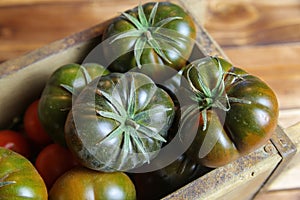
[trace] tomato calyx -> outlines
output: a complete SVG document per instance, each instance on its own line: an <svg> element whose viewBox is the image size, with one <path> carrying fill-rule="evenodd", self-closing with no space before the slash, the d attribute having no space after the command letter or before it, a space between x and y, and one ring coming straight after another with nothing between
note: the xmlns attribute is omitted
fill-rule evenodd
<svg viewBox="0 0 300 200"><path fill-rule="evenodd" d="M251 104L251 101L248 100L231 97L228 96L225 90L225 80L227 75L233 76L235 80L243 80L243 76L230 72L224 72L220 60L216 57L211 57L205 58L203 62L193 63L187 68L186 73L187 80L192 89L194 96L191 97L191 99L198 103L185 111L185 115L191 116L195 112L199 112L203 120L203 132L207 127L207 110L214 108L219 109L225 112L229 111L231 108L231 103ZM218 68L216 77L211 77L212 73L206 71L209 70L214 71L214 68L210 67L217 67L213 61L214 58L217 62ZM196 79L198 87L197 87L192 79ZM205 69L209 67L211 69ZM213 86L212 81L214 84Z"/></svg>
<svg viewBox="0 0 300 200"><path fill-rule="evenodd" d="M157 134L157 131L149 128L148 127L137 122L139 119L144 117L150 114L150 112L153 113L158 112L156 111L162 112L162 108L159 106L146 111L136 115L134 113L134 102L130 100L127 110L114 99L111 95L97 88L96 93L102 96L115 108L115 112L103 111L96 111L100 116L111 119L117 121L120 125L110 134L105 137L97 143L99 145L108 141L120 134L124 134L124 142L123 149L124 147L124 152L129 153L132 146L131 142L134 142L140 152L145 156L146 162L150 163L150 157L146 150L146 148L141 138L141 133L146 137L153 138L157 140L163 142L167 141L159 134ZM130 95L135 95L133 91ZM163 111L168 112L168 108ZM134 100L134 97L130 98Z"/></svg>
<svg viewBox="0 0 300 200"><path fill-rule="evenodd" d="M5 182L0 182L0 188L4 186L9 185L16 183L15 181L7 181Z"/></svg>
<svg viewBox="0 0 300 200"><path fill-rule="evenodd" d="M15 184L17 182L15 181L5 181L5 179L10 175L8 174L4 175L4 176L0 178L0 188L7 185Z"/></svg>
<svg viewBox="0 0 300 200"><path fill-rule="evenodd" d="M142 5L138 5L138 16L137 18L127 13L123 12L122 14L128 21L134 25L135 29L130 30L126 32L120 34L109 43L112 43L118 40L130 37L138 37L134 45L134 54L136 62L138 67L141 68L141 58L146 45L149 45L162 59L168 63L172 63L167 57L163 50L162 45L166 46L167 45L176 46L177 44L176 40L170 38L170 34L164 33L164 31L160 31L164 25L168 24L172 21L182 19L182 17L174 16L176 17L169 17L155 23L155 17L159 2L157 2L153 7L150 14L148 20L145 14ZM180 38L179 34L175 35ZM174 34L176 33L171 33Z"/></svg>

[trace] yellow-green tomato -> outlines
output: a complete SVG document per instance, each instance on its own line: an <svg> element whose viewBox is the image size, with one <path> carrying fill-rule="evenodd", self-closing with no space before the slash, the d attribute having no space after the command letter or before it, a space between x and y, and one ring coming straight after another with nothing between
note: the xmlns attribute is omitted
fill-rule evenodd
<svg viewBox="0 0 300 200"><path fill-rule="evenodd" d="M44 181L29 160L19 154L12 151L12 150L0 147L0 199L3 200L47 200L47 190Z"/></svg>
<svg viewBox="0 0 300 200"><path fill-rule="evenodd" d="M92 200L136 200L136 193L135 188L130 178L126 174L122 172L118 172L108 173L96 171L81 167L77 167L70 170L60 177L55 183L51 189L49 193L49 200L81 200L85 199Z"/></svg>

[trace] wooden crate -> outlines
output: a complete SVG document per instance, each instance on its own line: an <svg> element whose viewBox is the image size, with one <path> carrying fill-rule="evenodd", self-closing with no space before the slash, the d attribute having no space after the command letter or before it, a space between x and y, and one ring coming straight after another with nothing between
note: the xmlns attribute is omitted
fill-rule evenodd
<svg viewBox="0 0 300 200"><path fill-rule="evenodd" d="M16 116L24 112L25 109L31 102L39 97L47 79L52 72L61 65L69 63L78 63L82 62L84 58L101 40L100 36L106 26L111 21L106 21L96 26L45 46L19 58L5 62L0 65L0 84L1 88L0 97L0 129L7 124ZM270 183L279 173L290 160L297 150L294 145L282 129L279 126L270 140L266 145L255 151L225 166L215 169L201 177L181 188L164 198L165 200L174 199L244 199L252 199ZM218 55L226 58L226 56L202 26L198 25L198 31L197 40L199 43L199 49L203 55ZM190 5L186 5L183 0L180 4L188 10ZM196 15L195 20L200 24Z"/></svg>

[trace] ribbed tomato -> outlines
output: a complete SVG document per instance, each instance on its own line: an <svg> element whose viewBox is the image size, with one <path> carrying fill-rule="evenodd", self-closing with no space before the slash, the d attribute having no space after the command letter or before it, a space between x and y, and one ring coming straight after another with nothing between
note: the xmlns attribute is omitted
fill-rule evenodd
<svg viewBox="0 0 300 200"><path fill-rule="evenodd" d="M49 193L49 200L81 200L85 199L102 200L136 200L136 194L135 187L128 176L124 173L120 172L116 172L110 173L99 172L80 167L70 170L60 177L55 183L51 189Z"/></svg>
<svg viewBox="0 0 300 200"><path fill-rule="evenodd" d="M78 158L82 165L92 169L106 171L112 171L129 170L148 162L154 158L161 148L163 142L167 142L165 138L174 118L174 104L167 92L160 88L147 76L141 73L133 72L128 72L124 74L118 73L112 73L90 83L81 93L78 97L68 117L66 124L65 135L68 147Z"/></svg>
<svg viewBox="0 0 300 200"><path fill-rule="evenodd" d="M196 136L187 153L192 159L206 166L213 167L221 166L230 162L245 154L255 150L263 145L269 140L277 125L278 115L278 104L276 96L272 89L264 82L260 79L235 66L221 58L213 57L208 57L193 62L185 68L183 75L187 80L194 95L191 96L195 103L185 111L185 123L195 122L195 126L193 126L197 132ZM191 119L196 115L200 116L197 121Z"/></svg>
<svg viewBox="0 0 300 200"><path fill-rule="evenodd" d="M103 49L106 60L110 64L109 69L114 72L125 72L135 67L139 67L144 64L164 64L178 70L184 66L192 51L196 34L196 27L192 17L182 8L178 5L168 2L160 2L158 3L150 2L127 11L117 18L108 26L103 35Z"/></svg>

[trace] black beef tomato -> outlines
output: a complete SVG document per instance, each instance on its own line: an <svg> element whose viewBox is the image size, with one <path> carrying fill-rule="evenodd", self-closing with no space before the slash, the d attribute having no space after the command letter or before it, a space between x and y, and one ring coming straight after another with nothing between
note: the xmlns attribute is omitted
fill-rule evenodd
<svg viewBox="0 0 300 200"><path fill-rule="evenodd" d="M0 147L0 199L7 199L30 200L28 199L37 200L47 200L47 189L43 180L37 171L34 167L29 160L19 154L12 151L8 149Z"/></svg>
<svg viewBox="0 0 300 200"><path fill-rule="evenodd" d="M66 118L72 106L72 99L76 97L85 86L95 78L99 76L104 75L109 73L105 68L100 65L96 64L87 64L83 65L75 64L68 64L60 67L55 71L51 75L47 82L40 99L38 109L39 118L42 124L46 131L53 140L61 145L65 145L64 132L64 127Z"/></svg>
<svg viewBox="0 0 300 200"><path fill-rule="evenodd" d="M160 64L165 64L178 70L182 68L185 64L192 51L196 34L196 28L192 17L184 9L177 5L169 2L163 2L155 3L151 2L137 7L124 13L118 17L108 26L103 35L103 41L107 42L103 49L105 57L109 64L110 64L109 69L116 72L125 72L132 68L151 63Z"/></svg>
<svg viewBox="0 0 300 200"><path fill-rule="evenodd" d="M194 61L184 69L183 75L190 84L190 87L194 94L193 100L197 103L186 109L185 114L184 121L188 123L193 116L198 113L199 118L196 121L197 125L191 127L198 128L196 136L187 153L192 159L208 167L216 167L224 165L232 161L245 154L255 150L263 145L269 140L277 125L278 113L278 103L275 94L267 84L257 77L252 75L241 69L234 66L223 59L215 57L209 57Z"/></svg>
<svg viewBox="0 0 300 200"><path fill-rule="evenodd" d="M65 136L68 147L78 158L82 165L92 169L106 171L129 170L148 162L155 157L160 149L162 144L166 139L167 132L172 123L174 116L174 104L170 96L162 89L156 86L152 79L142 73L132 72L128 72L124 74L118 73L112 73L92 82L81 92L68 116L65 129Z"/></svg>

